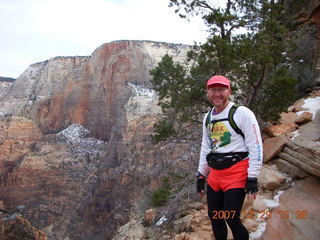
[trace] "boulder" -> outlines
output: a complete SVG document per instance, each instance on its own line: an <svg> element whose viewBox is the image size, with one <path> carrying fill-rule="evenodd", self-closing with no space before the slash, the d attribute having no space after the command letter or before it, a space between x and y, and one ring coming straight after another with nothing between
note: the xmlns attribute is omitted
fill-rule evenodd
<svg viewBox="0 0 320 240"><path fill-rule="evenodd" d="M145 218L147 225L149 225L153 223L156 215L156 213L154 209L150 209L146 210L145 214Z"/></svg>
<svg viewBox="0 0 320 240"><path fill-rule="evenodd" d="M295 165L292 164L287 161L280 158L278 158L274 160L274 161L280 171L286 173L292 178L296 178L300 179L305 178L310 175L309 174L300 168Z"/></svg>
<svg viewBox="0 0 320 240"><path fill-rule="evenodd" d="M303 124L307 123L311 121L312 121L313 118L313 114L308 112L303 112L295 121L295 123L300 125Z"/></svg>
<svg viewBox="0 0 320 240"><path fill-rule="evenodd" d="M280 114L280 119L279 121L281 124L285 124L290 123L288 124L293 124L298 117L296 113L292 112L288 112L286 113L284 112ZM293 106L292 108L294 108Z"/></svg>
<svg viewBox="0 0 320 240"><path fill-rule="evenodd" d="M307 145L300 145L296 143L291 142L286 145L286 146L283 150L279 155L279 157L304 170L304 171L314 175L320 177L320 147L318 146L312 146L307 147Z"/></svg>
<svg viewBox="0 0 320 240"><path fill-rule="evenodd" d="M288 141L285 135L281 135L276 137L270 138L265 140L263 146L263 156L264 162L267 162L277 156L281 151L285 145Z"/></svg>
<svg viewBox="0 0 320 240"><path fill-rule="evenodd" d="M299 112L297 111L307 110L301 107L304 105L304 99L300 99L296 101L293 105L294 107L293 112Z"/></svg>
<svg viewBox="0 0 320 240"><path fill-rule="evenodd" d="M273 210L272 217L268 220L266 229L261 238L263 240L283 239L298 240L311 240L318 239L320 235L320 230L319 226L320 218L320 179L315 177L308 177L307 179L298 181L288 190L280 196L280 203L279 207Z"/></svg>
<svg viewBox="0 0 320 240"><path fill-rule="evenodd" d="M266 166L262 166L260 170L260 173L258 177L258 181L260 185L263 189L270 190L274 190L282 184L286 179L286 177L281 174L281 173L270 168Z"/></svg>
<svg viewBox="0 0 320 240"><path fill-rule="evenodd" d="M283 123L285 124L273 125L265 128L262 130L272 137L280 136L281 135L286 133L295 131L298 127L296 124L292 123Z"/></svg>
<svg viewBox="0 0 320 240"><path fill-rule="evenodd" d="M176 233L177 232L189 231L191 227L191 221L193 218L194 217L190 214L191 215L187 215L182 218L178 219L173 222L173 226Z"/></svg>
<svg viewBox="0 0 320 240"><path fill-rule="evenodd" d="M294 139L287 143L283 150L279 155L283 159L296 166L302 169L306 172L314 175L320 177L320 147L319 142L320 130L319 126L320 122L319 113L320 110L317 110L315 119L312 121L303 125L299 129L298 136L294 138Z"/></svg>
<svg viewBox="0 0 320 240"><path fill-rule="evenodd" d="M207 206L205 206L204 209L199 210L195 210L193 213L175 221L174 224L175 230L180 230L184 229L184 230L171 239L179 239L202 240L210 240L214 239L213 236L211 222L207 214ZM232 240L233 238L232 233L229 227L228 228L228 235L227 239ZM177 228L177 224L178 225L182 226Z"/></svg>
<svg viewBox="0 0 320 240"><path fill-rule="evenodd" d="M188 209L190 209L201 210L205 208L205 205L203 203L199 202L193 202L188 204Z"/></svg>

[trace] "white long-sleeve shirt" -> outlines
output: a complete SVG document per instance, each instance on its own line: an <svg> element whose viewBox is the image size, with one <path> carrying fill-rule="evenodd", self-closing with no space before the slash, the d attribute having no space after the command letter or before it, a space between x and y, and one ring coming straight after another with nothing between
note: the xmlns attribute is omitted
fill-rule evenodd
<svg viewBox="0 0 320 240"><path fill-rule="evenodd" d="M207 113L203 119L203 133L199 164L198 170L202 175L207 176L209 172L210 168L208 165L206 158L207 154L212 150L218 153L243 152L249 152L249 160L248 177L257 178L263 159L263 152L261 135L259 125L253 112L245 106L239 106L234 114L234 120L239 128L241 129L244 134L245 138L235 132L228 121L223 121L215 123L213 133L209 133L206 123ZM210 121L227 118L230 109L234 103L230 102L226 108L221 112L217 114L211 114ZM210 123L209 130L212 126Z"/></svg>

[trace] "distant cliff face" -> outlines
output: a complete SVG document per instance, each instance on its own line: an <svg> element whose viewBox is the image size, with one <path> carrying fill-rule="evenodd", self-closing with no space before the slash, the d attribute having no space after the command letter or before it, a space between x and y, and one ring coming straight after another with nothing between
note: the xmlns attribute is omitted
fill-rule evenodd
<svg viewBox="0 0 320 240"><path fill-rule="evenodd" d="M45 231L49 239L110 239L118 227L127 222L135 200L148 198L145 194L150 190L157 188L161 182L161 177L168 169L190 169L193 163L188 156L195 148L194 144L184 143L174 143L158 145L151 145L149 137L161 108L157 107L157 96L151 87L149 70L155 67L165 53L184 64L189 46L144 41L120 41L102 45L89 57L57 57L44 62L31 65L17 80L1 92L0 113L0 184L1 188L0 197L6 208L14 208L20 205L26 205L26 217L35 227Z"/></svg>
<svg viewBox="0 0 320 240"><path fill-rule="evenodd" d="M5 96L9 91L10 88L12 84L11 82L0 81L0 99L4 97L5 97ZM0 114L2 114L1 111Z"/></svg>
<svg viewBox="0 0 320 240"><path fill-rule="evenodd" d="M120 41L103 45L96 50L90 57L55 58L48 61L32 65L16 80L5 99L1 103L0 107L4 113L11 113L28 117L36 121L44 133L56 132L66 127L72 123L78 123L88 128L93 136L105 140L110 140L116 127L120 135L126 122L126 114L125 107L135 88L151 88L149 70L153 68L165 53L172 55L178 60L186 61L186 52L190 48L186 46L161 43L136 41Z"/></svg>

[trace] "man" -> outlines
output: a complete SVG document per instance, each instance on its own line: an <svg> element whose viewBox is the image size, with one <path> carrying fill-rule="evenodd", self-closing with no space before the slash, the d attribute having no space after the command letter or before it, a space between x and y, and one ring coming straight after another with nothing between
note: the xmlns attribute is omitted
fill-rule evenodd
<svg viewBox="0 0 320 240"><path fill-rule="evenodd" d="M243 106L238 106L229 100L231 94L230 81L224 76L217 75L210 78L207 82L207 98L214 107L204 116L203 123L203 134L197 178L197 191L201 198L204 194L204 183L207 176L207 192L208 214L211 221L214 235L217 240L227 240L227 230L226 221L231 229L235 240L249 240L249 235L247 230L240 221L240 216L241 210L246 194L248 194L249 199L255 199L258 189L257 182L257 178L262 162L262 143L260 131L255 115L251 110Z"/></svg>

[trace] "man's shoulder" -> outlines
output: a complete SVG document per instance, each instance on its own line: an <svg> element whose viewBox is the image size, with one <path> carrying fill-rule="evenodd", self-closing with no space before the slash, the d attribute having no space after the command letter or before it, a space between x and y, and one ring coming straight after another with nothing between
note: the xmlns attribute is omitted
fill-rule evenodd
<svg viewBox="0 0 320 240"><path fill-rule="evenodd" d="M238 107L236 111L235 112L235 117L247 117L253 115L255 115L252 110L247 107L243 105L238 105Z"/></svg>
<svg viewBox="0 0 320 240"><path fill-rule="evenodd" d="M244 111L242 112L251 111L248 107L247 107L243 105L237 104L235 104L239 106L238 107L239 111Z"/></svg>

